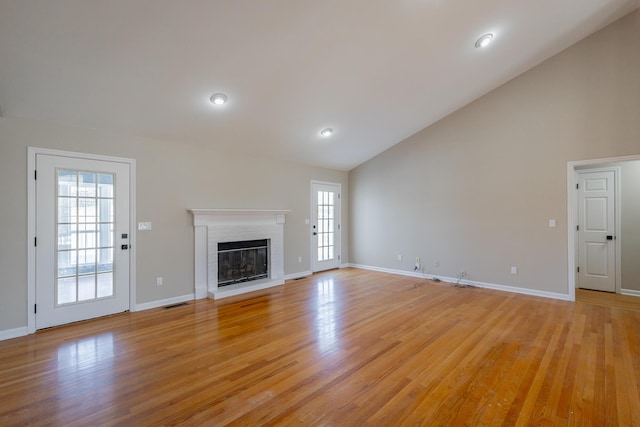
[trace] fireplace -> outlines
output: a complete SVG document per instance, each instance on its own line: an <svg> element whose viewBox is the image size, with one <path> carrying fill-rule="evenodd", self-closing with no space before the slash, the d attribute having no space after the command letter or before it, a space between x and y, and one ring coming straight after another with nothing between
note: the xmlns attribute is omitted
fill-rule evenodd
<svg viewBox="0 0 640 427"><path fill-rule="evenodd" d="M284 283L284 230L285 216L289 211L285 210L221 209L188 209L193 214L195 235L195 299L207 297L217 299L280 285Z"/></svg>
<svg viewBox="0 0 640 427"><path fill-rule="evenodd" d="M218 243L218 287L227 286L257 280L265 279L269 277L269 265L268 261L269 243L268 239L228 242L222 242Z"/></svg>

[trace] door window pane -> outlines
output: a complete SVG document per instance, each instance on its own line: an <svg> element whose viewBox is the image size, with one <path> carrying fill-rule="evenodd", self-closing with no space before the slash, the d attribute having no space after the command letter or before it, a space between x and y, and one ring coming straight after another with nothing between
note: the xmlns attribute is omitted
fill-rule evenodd
<svg viewBox="0 0 640 427"><path fill-rule="evenodd" d="M97 287L97 298L109 297L114 295L113 280L113 273L109 272L111 273L99 274L97 277L98 282Z"/></svg>
<svg viewBox="0 0 640 427"><path fill-rule="evenodd" d="M84 301L92 299L95 299L96 291L96 278L93 274L88 276L79 276L78 281L78 301Z"/></svg>
<svg viewBox="0 0 640 427"><path fill-rule="evenodd" d="M57 224L56 228L57 254L56 258L57 268L56 305L68 304L100 298L113 297L115 288L113 281L115 228L114 223L114 175L87 171L57 170L57 193Z"/></svg>
<svg viewBox="0 0 640 427"><path fill-rule="evenodd" d="M76 302L76 276L68 278L59 278L57 282L57 305Z"/></svg>
<svg viewBox="0 0 640 427"><path fill-rule="evenodd" d="M318 261L324 261L333 259L334 255L333 245L334 239L334 219L335 211L334 209L335 193L327 191L318 191L318 218L317 222L318 226L317 244L318 246Z"/></svg>

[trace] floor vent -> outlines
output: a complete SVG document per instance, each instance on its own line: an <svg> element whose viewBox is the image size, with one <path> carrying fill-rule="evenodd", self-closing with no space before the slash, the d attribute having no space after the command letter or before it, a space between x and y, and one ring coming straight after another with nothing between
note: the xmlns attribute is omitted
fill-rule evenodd
<svg viewBox="0 0 640 427"><path fill-rule="evenodd" d="M169 305L162 308L166 309L170 309L182 306L188 305L188 303L186 302L181 302L183 303L179 303L171 305Z"/></svg>

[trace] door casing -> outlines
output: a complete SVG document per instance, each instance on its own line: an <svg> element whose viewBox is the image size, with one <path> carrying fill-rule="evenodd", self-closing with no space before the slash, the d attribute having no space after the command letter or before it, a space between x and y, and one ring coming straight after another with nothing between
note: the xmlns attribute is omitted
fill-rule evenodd
<svg viewBox="0 0 640 427"><path fill-rule="evenodd" d="M36 319L34 308L36 301L36 252L35 247L37 211L36 198L36 156L40 154L65 157L71 157L79 159L92 160L111 162L127 163L130 168L129 208L130 222L135 223L136 177L135 160L131 159L73 152L33 147L27 147L27 180L28 184L27 193L27 245L28 249L27 258L27 331L30 335L36 331ZM131 227L129 238L130 246L129 292L130 311L135 311L136 278L136 237L135 228Z"/></svg>

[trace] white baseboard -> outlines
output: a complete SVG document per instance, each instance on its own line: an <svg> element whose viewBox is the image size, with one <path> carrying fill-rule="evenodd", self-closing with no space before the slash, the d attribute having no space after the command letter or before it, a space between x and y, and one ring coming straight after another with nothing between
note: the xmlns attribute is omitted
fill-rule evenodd
<svg viewBox="0 0 640 427"><path fill-rule="evenodd" d="M522 288L463 279L459 283L465 285L508 292L555 299L569 301L569 295L526 288ZM419 278L433 279L436 278L443 282L452 283L458 283L458 278L427 274L420 271L416 272L412 271L399 270L356 264L350 264L351 267L356 268L393 274ZM638 296L640 296L640 291L635 291Z"/></svg>
<svg viewBox="0 0 640 427"><path fill-rule="evenodd" d="M294 273L287 275L285 275L284 278L286 280L293 280L305 277L311 276L313 273L310 271L305 271L303 272Z"/></svg>
<svg viewBox="0 0 640 427"><path fill-rule="evenodd" d="M621 289L620 292L623 295L640 297L640 291L636 290L626 289Z"/></svg>
<svg viewBox="0 0 640 427"><path fill-rule="evenodd" d="M25 327L16 328L8 330L0 331L0 341L19 337L28 335L28 329L25 325Z"/></svg>
<svg viewBox="0 0 640 427"><path fill-rule="evenodd" d="M138 311L150 309L193 300L195 299L194 293L182 296L140 304L135 305L135 311ZM29 335L27 326L8 330L0 331L0 341L19 337Z"/></svg>
<svg viewBox="0 0 640 427"><path fill-rule="evenodd" d="M195 299L195 294L189 294L187 295L179 296L157 301L147 302L149 303L136 304L135 311L139 311L144 310L156 308L179 303L187 301L191 301Z"/></svg>
<svg viewBox="0 0 640 427"><path fill-rule="evenodd" d="M358 264L348 264L349 267L367 270L387 273L406 276L420 278L432 278L436 276L428 275L425 274L421 271L410 271L393 269L378 267L371 266ZM438 275L439 280L448 281Z"/></svg>

